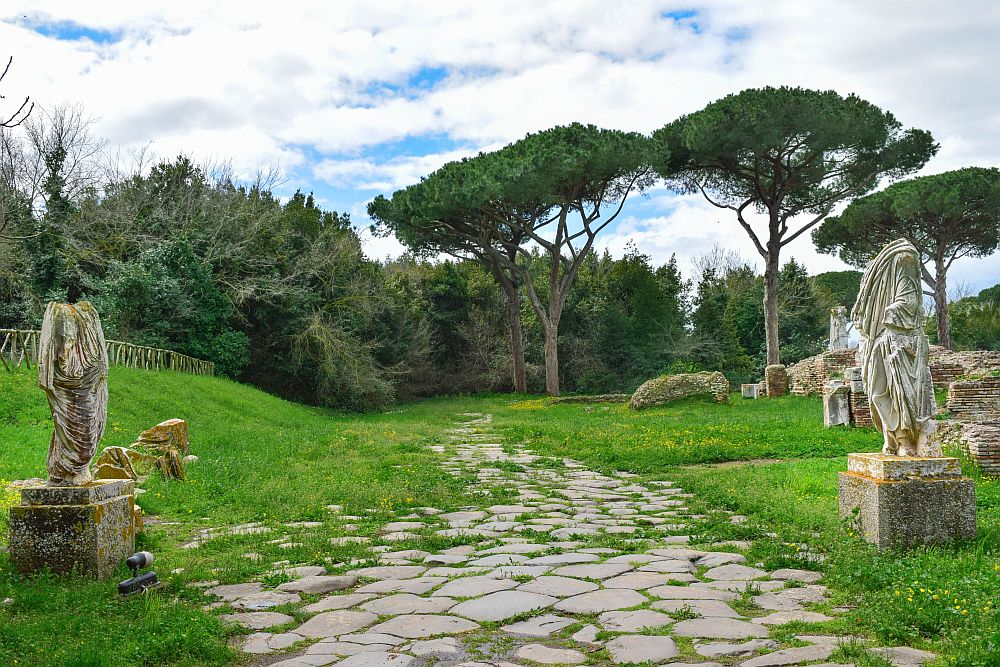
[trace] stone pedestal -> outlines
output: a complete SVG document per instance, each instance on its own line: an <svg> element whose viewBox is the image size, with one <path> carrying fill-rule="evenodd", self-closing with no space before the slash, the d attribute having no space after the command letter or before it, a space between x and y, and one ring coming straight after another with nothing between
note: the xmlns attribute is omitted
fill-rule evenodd
<svg viewBox="0 0 1000 667"><path fill-rule="evenodd" d="M841 518L851 517L856 510L865 539L881 548L936 544L958 539L971 539L977 535L974 480L962 476L960 460L952 457L902 457L880 454L848 454L848 471L839 473L839 501Z"/></svg>
<svg viewBox="0 0 1000 667"><path fill-rule="evenodd" d="M850 420L849 387L840 381L830 381L824 387L823 399L824 415L824 427L829 428L835 426L850 426Z"/></svg>
<svg viewBox="0 0 1000 667"><path fill-rule="evenodd" d="M770 365L765 367L765 381L766 395L769 397L775 397L782 396L788 393L789 389L789 380L787 370L785 366L780 364Z"/></svg>
<svg viewBox="0 0 1000 667"><path fill-rule="evenodd" d="M741 384L742 397L745 399L756 399L759 397L760 389L760 383L753 383L751 384Z"/></svg>
<svg viewBox="0 0 1000 667"><path fill-rule="evenodd" d="M138 520L134 500L134 482L130 480L97 480L85 486L54 487L37 486L21 488L22 503L10 509L10 529L9 552L12 563L22 573L27 574L46 568L55 573L75 572L101 579L110 577L127 556L134 552Z"/></svg>

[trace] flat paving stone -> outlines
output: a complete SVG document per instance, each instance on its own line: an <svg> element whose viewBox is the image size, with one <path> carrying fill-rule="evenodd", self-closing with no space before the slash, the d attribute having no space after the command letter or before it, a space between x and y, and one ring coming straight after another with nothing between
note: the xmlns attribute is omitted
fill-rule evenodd
<svg viewBox="0 0 1000 667"><path fill-rule="evenodd" d="M478 554L485 555L502 554L506 553L513 554L530 554L545 551L549 549L550 545L546 544L528 543L516 543L512 544L507 544L476 552Z"/></svg>
<svg viewBox="0 0 1000 667"><path fill-rule="evenodd" d="M624 635L609 641L606 646L613 660L617 663L641 663L646 662L663 663L677 656L679 651L673 639L665 636Z"/></svg>
<svg viewBox="0 0 1000 667"><path fill-rule="evenodd" d="M745 563L747 559L743 555L735 553L721 552L710 552L694 560L697 565L710 568L732 563Z"/></svg>
<svg viewBox="0 0 1000 667"><path fill-rule="evenodd" d="M554 605L556 610L572 613L590 614L623 609L636 606L646 602L647 598L638 592L627 589L601 589L564 599Z"/></svg>
<svg viewBox="0 0 1000 667"><path fill-rule="evenodd" d="M478 621L501 621L520 614L552 606L558 599L554 597L524 591L509 590L492 593L480 598L460 603L451 609L451 613Z"/></svg>
<svg viewBox="0 0 1000 667"><path fill-rule="evenodd" d="M810 622L821 622L833 620L833 618L822 613L807 611L777 611L763 617L754 618L753 622L766 625L782 625L793 621Z"/></svg>
<svg viewBox="0 0 1000 667"><path fill-rule="evenodd" d="M285 614L273 612L249 612L247 613L224 614L219 617L224 621L238 624L244 627L255 630L261 630L295 621L294 617Z"/></svg>
<svg viewBox="0 0 1000 667"><path fill-rule="evenodd" d="M736 580L752 580L760 578L768 577L769 573L760 569L737 564L730 564L711 568L702 575L709 579L729 581Z"/></svg>
<svg viewBox="0 0 1000 667"><path fill-rule="evenodd" d="M292 632L277 634L262 632L256 632L248 636L241 647L244 652L254 654L270 653L284 649L305 638L301 635Z"/></svg>
<svg viewBox="0 0 1000 667"><path fill-rule="evenodd" d="M671 613L687 609L703 617L742 618L742 616L724 602L719 600L660 600L652 603L651 608Z"/></svg>
<svg viewBox="0 0 1000 667"><path fill-rule="evenodd" d="M425 572L427 568L416 565L398 565L396 566L377 566L364 568L352 571L350 574L361 577L383 580L398 580L409 579L417 577Z"/></svg>
<svg viewBox="0 0 1000 667"><path fill-rule="evenodd" d="M925 663L937 657L936 654L908 647L895 647L891 648L874 648L870 651L887 660L896 667L919 667Z"/></svg>
<svg viewBox="0 0 1000 667"><path fill-rule="evenodd" d="M598 584L577 579L552 575L545 575L520 585L517 590L557 597L569 597L599 589Z"/></svg>
<svg viewBox="0 0 1000 667"><path fill-rule="evenodd" d="M370 612L363 611L335 610L316 615L295 630L296 633L309 638L324 638L351 633L366 627L377 621L379 616Z"/></svg>
<svg viewBox="0 0 1000 667"><path fill-rule="evenodd" d="M610 564L602 563L597 564L583 564L569 565L557 568L551 572L553 574L563 576L596 580L602 580L617 576L634 569L632 565L619 563Z"/></svg>
<svg viewBox="0 0 1000 667"><path fill-rule="evenodd" d="M598 616L598 621L604 629L617 632L638 632L645 628L656 628L668 626L674 623L674 619L667 615L653 610L646 609L642 610L604 612Z"/></svg>
<svg viewBox="0 0 1000 667"><path fill-rule="evenodd" d="M559 616L550 614L546 614L528 620L504 626L500 629L511 634L538 637L546 637L575 623L574 619Z"/></svg>
<svg viewBox="0 0 1000 667"><path fill-rule="evenodd" d="M393 645L370 644L360 644L332 639L333 638L318 642L307 648L304 655L309 656L329 656L335 659L339 657L344 657L366 652L393 651Z"/></svg>
<svg viewBox="0 0 1000 667"><path fill-rule="evenodd" d="M692 586L684 586L668 585L648 589L648 593L658 598L665 599L694 600L715 600L730 601L738 599L740 597L736 592L705 588L700 588Z"/></svg>
<svg viewBox="0 0 1000 667"><path fill-rule="evenodd" d="M476 629L480 626L473 621L448 615L430 615L418 614L416 615L404 615L396 617L370 628L370 632L378 632L410 639L422 639L441 634L458 634Z"/></svg>
<svg viewBox="0 0 1000 667"><path fill-rule="evenodd" d="M463 652L461 645L457 639L453 637L446 637L436 639L416 641L404 648L407 652L419 657L431 655L435 655L441 657L451 657L461 655Z"/></svg>
<svg viewBox="0 0 1000 667"><path fill-rule="evenodd" d="M390 579L373 582L357 588L356 593L385 593L402 592L420 595L426 593L448 581L445 577L420 577L420 578L400 580Z"/></svg>
<svg viewBox="0 0 1000 667"><path fill-rule="evenodd" d="M527 660L543 664L563 664L576 665L584 663L587 658L582 652L572 649L550 647L540 644L528 644L521 647L513 654L512 658Z"/></svg>
<svg viewBox="0 0 1000 667"><path fill-rule="evenodd" d="M651 572L632 572L610 578L603 581L602 583L605 588L618 588L638 590L643 590L657 586L665 585L672 580L671 576L663 574Z"/></svg>
<svg viewBox="0 0 1000 667"><path fill-rule="evenodd" d="M381 652L363 652L349 657L338 663L339 667L408 667L415 659L415 657L399 653Z"/></svg>
<svg viewBox="0 0 1000 667"><path fill-rule="evenodd" d="M804 583L814 583L822 579L823 575L819 572L797 569L784 568L775 571L771 573L771 578L777 580L791 580L800 581Z"/></svg>
<svg viewBox="0 0 1000 667"><path fill-rule="evenodd" d="M653 561L664 560L665 557L652 554L646 553L644 554L623 554L609 558L604 562L609 563L622 563L631 564L637 567L647 564Z"/></svg>
<svg viewBox="0 0 1000 667"><path fill-rule="evenodd" d="M600 560L599 554L574 552L576 553L568 553L542 556L530 559L526 564L535 565L551 565L555 566L596 562Z"/></svg>
<svg viewBox="0 0 1000 667"><path fill-rule="evenodd" d="M571 636L574 641L591 644L597 644L601 643L597 639L597 635L600 629L595 625L590 624L586 625Z"/></svg>
<svg viewBox="0 0 1000 667"><path fill-rule="evenodd" d="M232 601L240 598L259 593L264 591L263 584L255 582L250 583L223 585L216 586L206 589L205 593L222 599L224 601Z"/></svg>
<svg viewBox="0 0 1000 667"><path fill-rule="evenodd" d="M400 593L373 600L364 604L360 608L380 616L422 613L440 613L446 611L455 605L457 601L448 597L423 597L407 593Z"/></svg>
<svg viewBox="0 0 1000 667"><path fill-rule="evenodd" d="M233 608L249 611L260 611L291 603L297 603L301 601L301 597L296 593L276 591L265 591L237 599L232 604Z"/></svg>
<svg viewBox="0 0 1000 667"><path fill-rule="evenodd" d="M778 646L777 642L767 639L753 639L740 643L718 642L695 644L695 651L704 657L738 657L752 655L762 650L772 650Z"/></svg>
<svg viewBox="0 0 1000 667"><path fill-rule="evenodd" d="M761 594L753 598L754 603L761 608L774 611L794 611L803 609L802 604L807 602L811 603L822 602L825 598L825 588L810 586L795 588L785 589Z"/></svg>
<svg viewBox="0 0 1000 667"><path fill-rule="evenodd" d="M448 582L432 593L432 596L439 596L459 598L466 598L477 597L500 591L511 589L516 587L519 583L511 579L497 578L479 576L458 579Z"/></svg>
<svg viewBox="0 0 1000 667"><path fill-rule="evenodd" d="M339 609L351 608L376 597L374 594L354 594L337 595L326 597L301 609L308 613L315 613Z"/></svg>
<svg viewBox="0 0 1000 667"><path fill-rule="evenodd" d="M357 576L343 576L313 575L280 584L277 589L281 591L314 594L323 594L347 589L353 587L357 582Z"/></svg>
<svg viewBox="0 0 1000 667"><path fill-rule="evenodd" d="M834 645L814 645L810 646L785 649L752 658L742 663L740 667L784 667L790 665L796 665L801 663L828 659L835 649Z"/></svg>
<svg viewBox="0 0 1000 667"><path fill-rule="evenodd" d="M759 624L752 623L735 619L711 617L713 618L693 619L678 622L673 628L673 634L677 636L698 638L729 639L763 638L768 636L768 630Z"/></svg>
<svg viewBox="0 0 1000 667"><path fill-rule="evenodd" d="M690 562L685 560L669 559L661 559L641 565L638 569L643 572L666 573L690 573L695 571L694 565Z"/></svg>

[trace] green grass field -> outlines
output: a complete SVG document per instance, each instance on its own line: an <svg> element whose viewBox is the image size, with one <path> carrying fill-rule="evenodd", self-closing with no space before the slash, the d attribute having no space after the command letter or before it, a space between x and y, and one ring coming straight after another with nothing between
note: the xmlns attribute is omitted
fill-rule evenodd
<svg viewBox="0 0 1000 667"><path fill-rule="evenodd" d="M334 503L359 516L356 535L372 534L380 523L408 508L429 505L446 509L483 501L464 495L470 480L444 473L426 446L444 441L444 432L462 412L490 412L506 443L525 442L540 453L574 457L601 471L626 470L648 478L676 479L706 507L723 507L750 517L746 524L708 523L697 540L755 539L747 557L768 567L801 566L824 569L837 603L854 608L840 620L845 632L942 652L941 664L980 666L1000 664L1000 483L977 478L980 537L974 542L944 548L880 554L843 530L836 511L836 473L846 467L846 452L878 450L880 438L871 430L823 429L820 401L794 397L716 405L695 400L636 414L620 406L568 404L552 405L541 399L505 396L439 399L400 406L380 413L349 415L295 405L223 379L113 368L110 377L109 426L104 445L128 445L141 430L173 416L190 422L192 452L201 458L189 466L185 483L150 478L140 499L149 521L141 545L157 553L157 570L170 586L154 597L118 599L113 585L65 577L18 578L0 553L0 600L11 599L0 606L0 665L223 665L239 661L215 617L199 610L204 598L189 582L206 578L235 583L267 572L273 560L320 564L367 557L356 545L330 547L329 538L349 534L323 507ZM42 476L50 429L48 409L31 371L0 374L0 480ZM200 529L228 526L257 521L271 532L220 538L192 551L180 548ZM283 522L322 520L322 530L300 533ZM287 550L269 542L280 534L302 544ZM824 563L807 562L808 553L826 553ZM403 543L401 548L448 545ZM257 561L242 556L250 551L261 555Z"/></svg>

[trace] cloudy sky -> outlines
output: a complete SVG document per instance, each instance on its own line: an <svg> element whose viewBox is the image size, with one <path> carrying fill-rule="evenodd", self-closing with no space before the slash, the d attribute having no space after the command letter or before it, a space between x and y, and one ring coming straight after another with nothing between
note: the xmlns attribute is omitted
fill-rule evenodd
<svg viewBox="0 0 1000 667"><path fill-rule="evenodd" d="M649 0L329 1L274 2L6 0L0 10L0 55L16 58L3 90L6 105L29 94L40 104L81 103L97 120L95 132L121 148L147 146L165 158L182 152L201 160L230 160L244 176L276 164L285 176L283 191L312 190L326 208L350 212L357 226L366 227L365 204L376 195L408 185L447 161L505 144L531 132L574 120L647 133L726 94L748 87L789 84L856 94L894 113L903 124L931 130L942 149L921 173L934 173L969 165L997 166L1000 156L1000 2L968 0L945 5L932 0L802 0L678 2ZM678 197L660 189L631 202L599 243L619 256L630 241L660 263L676 252L682 267L717 244L757 261L750 242L732 217L693 196ZM975 290L1000 282L1000 256L956 262L951 283ZM836 258L816 254L806 234L785 250L816 272L844 267ZM399 253L395 239L367 239L367 252L375 257Z"/></svg>

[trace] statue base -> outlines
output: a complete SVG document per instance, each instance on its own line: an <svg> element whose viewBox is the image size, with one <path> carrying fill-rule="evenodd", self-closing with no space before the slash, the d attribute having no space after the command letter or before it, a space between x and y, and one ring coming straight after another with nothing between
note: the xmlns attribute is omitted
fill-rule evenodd
<svg viewBox="0 0 1000 667"><path fill-rule="evenodd" d="M938 544L958 539L970 539L976 536L976 513L974 481L962 476L960 459L949 457L903 457L871 453L857 453L848 455L848 471L839 473L839 505L841 518L851 518L856 512L865 540L882 548Z"/></svg>
<svg viewBox="0 0 1000 667"><path fill-rule="evenodd" d="M109 578L134 550L139 521L134 501L134 482L130 480L98 480L84 486L50 487L45 485L21 488L22 503L10 509L9 555L14 566L24 575L46 569L54 573L76 573L101 579Z"/></svg>

